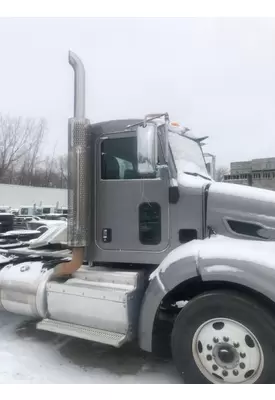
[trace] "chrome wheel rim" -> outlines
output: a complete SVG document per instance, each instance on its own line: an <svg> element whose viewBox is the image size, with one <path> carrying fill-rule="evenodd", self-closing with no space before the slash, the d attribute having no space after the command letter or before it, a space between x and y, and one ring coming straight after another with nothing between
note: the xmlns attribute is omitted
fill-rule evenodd
<svg viewBox="0 0 275 400"><path fill-rule="evenodd" d="M216 318L207 321L198 328L194 335L192 343L192 351L195 362L203 375L211 382L217 384L225 383L230 384L235 384L254 383L260 376L262 372L264 364L264 355L260 344L256 337L250 330L240 323L231 319L221 318Z"/></svg>

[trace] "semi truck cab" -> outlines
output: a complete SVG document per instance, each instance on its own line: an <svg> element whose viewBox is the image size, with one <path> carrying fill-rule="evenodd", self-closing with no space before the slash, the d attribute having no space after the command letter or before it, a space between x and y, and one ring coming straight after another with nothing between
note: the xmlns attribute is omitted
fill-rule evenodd
<svg viewBox="0 0 275 400"><path fill-rule="evenodd" d="M88 157L88 169L91 173L87 174L88 180L87 186L91 196L94 200L94 206L89 202L88 211L91 215L90 232L91 237L89 243L95 261L146 264L159 264L170 251L181 243L185 243L191 240L204 237L205 229L203 217L204 189L212 180L207 171L200 143L184 134L184 128L179 126L176 128L168 122L153 119L149 122L145 121L139 120L119 120L90 125L87 130L88 147L95 157Z"/></svg>

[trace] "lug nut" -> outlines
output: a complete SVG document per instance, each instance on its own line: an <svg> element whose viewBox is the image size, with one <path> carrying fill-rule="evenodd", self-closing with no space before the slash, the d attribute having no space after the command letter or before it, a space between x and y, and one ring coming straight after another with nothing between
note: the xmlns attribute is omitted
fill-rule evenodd
<svg viewBox="0 0 275 400"><path fill-rule="evenodd" d="M212 360L212 356L211 355L207 355L206 359L209 361L211 361Z"/></svg>
<svg viewBox="0 0 275 400"><path fill-rule="evenodd" d="M240 368L243 369L245 368L245 364L243 363L244 362L240 363Z"/></svg>
<svg viewBox="0 0 275 400"><path fill-rule="evenodd" d="M233 345L236 349L237 348L239 347L239 343L238 342L234 342Z"/></svg>
<svg viewBox="0 0 275 400"><path fill-rule="evenodd" d="M223 337L224 342L228 342L229 341L229 337Z"/></svg>
<svg viewBox="0 0 275 400"><path fill-rule="evenodd" d="M234 376L238 376L239 373L238 370L233 370L233 374Z"/></svg>
<svg viewBox="0 0 275 400"><path fill-rule="evenodd" d="M216 371L218 370L218 367L215 363L212 367L213 370Z"/></svg>
<svg viewBox="0 0 275 400"><path fill-rule="evenodd" d="M219 341L220 340L216 337L213 338L214 343L218 343Z"/></svg>
<svg viewBox="0 0 275 400"><path fill-rule="evenodd" d="M209 344L208 343L207 348L209 351L212 350L212 346Z"/></svg>
<svg viewBox="0 0 275 400"><path fill-rule="evenodd" d="M247 357L246 356L246 353L240 353L240 357L243 358Z"/></svg>
<svg viewBox="0 0 275 400"><path fill-rule="evenodd" d="M223 370L222 374L224 377L228 376L228 372L225 370Z"/></svg>

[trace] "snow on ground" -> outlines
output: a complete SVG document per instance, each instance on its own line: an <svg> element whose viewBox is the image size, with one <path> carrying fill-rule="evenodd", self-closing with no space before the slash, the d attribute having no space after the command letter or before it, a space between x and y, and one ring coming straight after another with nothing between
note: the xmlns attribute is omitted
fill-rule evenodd
<svg viewBox="0 0 275 400"><path fill-rule="evenodd" d="M0 312L0 383L111 383L182 383L171 361L156 358L150 354L144 353L134 346L128 346L118 349L78 339L70 338L43 331L36 330L35 324L25 318L3 312Z"/></svg>

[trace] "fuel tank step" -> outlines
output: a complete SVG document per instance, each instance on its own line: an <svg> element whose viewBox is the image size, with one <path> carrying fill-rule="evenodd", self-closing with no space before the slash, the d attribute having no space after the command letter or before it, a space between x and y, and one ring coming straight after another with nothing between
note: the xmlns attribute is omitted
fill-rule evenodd
<svg viewBox="0 0 275 400"><path fill-rule="evenodd" d="M117 348L122 346L125 341L127 341L125 334L121 334L102 330L69 323L65 322L57 321L49 319L45 319L38 323L37 324L37 329L53 332L59 334L75 337L87 340L105 344L110 345Z"/></svg>
<svg viewBox="0 0 275 400"><path fill-rule="evenodd" d="M52 321L57 321L78 326L92 329L92 335L96 332L112 332L122 336L126 335L128 340L132 340L137 336L137 332L139 312L144 292L144 280L142 271L120 271L112 269L98 269L94 267L92 268L82 268L78 271L70 278L64 282L56 281L51 281L47 283L46 291L48 308L46 317Z"/></svg>

